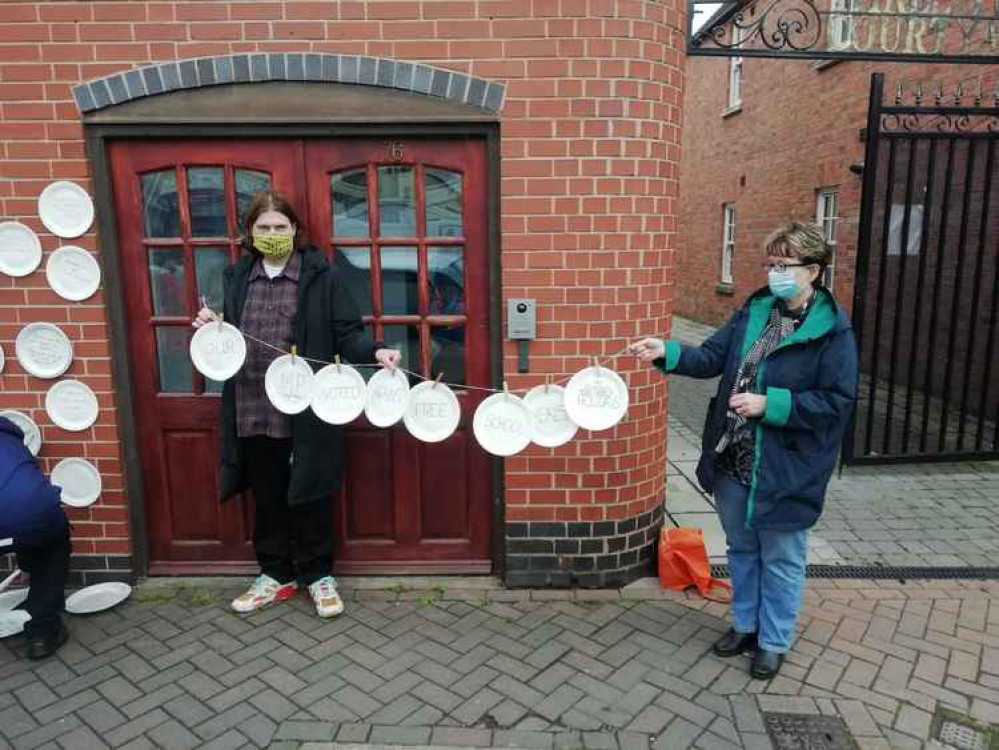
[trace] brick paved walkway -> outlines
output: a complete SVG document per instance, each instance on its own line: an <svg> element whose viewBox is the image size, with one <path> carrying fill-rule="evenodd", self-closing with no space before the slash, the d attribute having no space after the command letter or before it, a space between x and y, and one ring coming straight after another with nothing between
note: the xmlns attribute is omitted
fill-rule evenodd
<svg viewBox="0 0 999 750"><path fill-rule="evenodd" d="M946 707L999 723L999 584L956 582L892 584L857 581L816 582L809 589L799 640L780 676L769 683L749 680L746 659L720 660L709 653L709 645L725 628L725 606L662 592L651 578L618 591L510 591L480 587L492 579L441 581L434 590L346 589L347 613L326 622L311 615L304 596L244 619L229 612L226 605L238 582L176 582L141 585L128 603L108 613L69 620L73 638L56 657L38 664L18 658L19 638L0 641L0 748L88 750L92 748L297 748L312 742L644 750L769 748L760 710L842 715L863 750L918 749L927 738L934 709Z"/></svg>

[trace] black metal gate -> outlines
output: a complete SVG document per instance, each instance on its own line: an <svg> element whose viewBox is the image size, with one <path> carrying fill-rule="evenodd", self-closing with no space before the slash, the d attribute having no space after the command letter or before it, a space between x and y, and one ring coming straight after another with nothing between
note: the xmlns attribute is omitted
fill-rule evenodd
<svg viewBox="0 0 999 750"><path fill-rule="evenodd" d="M893 103L885 105L882 74L872 77L854 295L853 321L860 351L861 389L852 426L845 440L843 460L847 463L999 458L999 186L999 156L999 91L983 104L981 95L922 90L918 85L896 89Z"/></svg>

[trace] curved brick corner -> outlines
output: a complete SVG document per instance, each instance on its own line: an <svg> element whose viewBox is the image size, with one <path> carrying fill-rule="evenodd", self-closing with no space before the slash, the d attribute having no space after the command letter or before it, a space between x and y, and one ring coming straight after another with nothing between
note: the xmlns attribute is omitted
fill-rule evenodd
<svg viewBox="0 0 999 750"><path fill-rule="evenodd" d="M400 90L470 105L498 113L503 104L505 86L501 84L434 67L389 59L350 55L311 53L251 53L183 60L138 68L76 86L73 90L75 100L81 113L91 112L132 100L179 90L226 84L277 81L360 84Z"/></svg>

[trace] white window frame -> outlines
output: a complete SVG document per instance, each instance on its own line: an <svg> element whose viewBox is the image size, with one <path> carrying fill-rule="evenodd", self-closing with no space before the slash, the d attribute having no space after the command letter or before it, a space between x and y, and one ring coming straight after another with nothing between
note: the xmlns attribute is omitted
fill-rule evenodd
<svg viewBox="0 0 999 750"><path fill-rule="evenodd" d="M829 19L829 48L835 50L840 50L852 47L853 41L853 18L852 14L856 0L831 0L831 13Z"/></svg>
<svg viewBox="0 0 999 750"><path fill-rule="evenodd" d="M744 71L744 60L742 56L729 58L728 97L726 112L739 109L742 103L742 94ZM731 29L733 47L737 47L743 39L743 30L733 22Z"/></svg>
<svg viewBox="0 0 999 750"><path fill-rule="evenodd" d="M723 204L723 237L721 263L721 283L729 285L734 284L733 269L735 242L735 227L736 217L734 203Z"/></svg>
<svg viewBox="0 0 999 750"><path fill-rule="evenodd" d="M817 191L816 216L816 223L822 230L823 236L831 251L831 260L825 271L825 277L823 283L832 292L834 282L838 227L840 220L838 213L839 193L838 188L822 188Z"/></svg>

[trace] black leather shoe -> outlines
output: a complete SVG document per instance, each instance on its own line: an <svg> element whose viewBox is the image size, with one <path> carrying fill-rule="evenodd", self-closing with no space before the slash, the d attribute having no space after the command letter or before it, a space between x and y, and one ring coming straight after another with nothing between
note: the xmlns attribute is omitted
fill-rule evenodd
<svg viewBox="0 0 999 750"><path fill-rule="evenodd" d="M779 653L758 648L751 663L750 673L753 678L764 680L769 680L777 675L786 655Z"/></svg>
<svg viewBox="0 0 999 750"><path fill-rule="evenodd" d="M713 649L713 653L720 657L727 658L739 655L745 653L754 653L757 647L757 636L755 632L749 634L739 633L733 630L729 630L725 635L714 644Z"/></svg>
<svg viewBox="0 0 999 750"><path fill-rule="evenodd" d="M60 624L57 630L48 634L31 637L27 642L27 655L29 659L36 660L47 658L56 652L67 640L69 634L64 624Z"/></svg>

